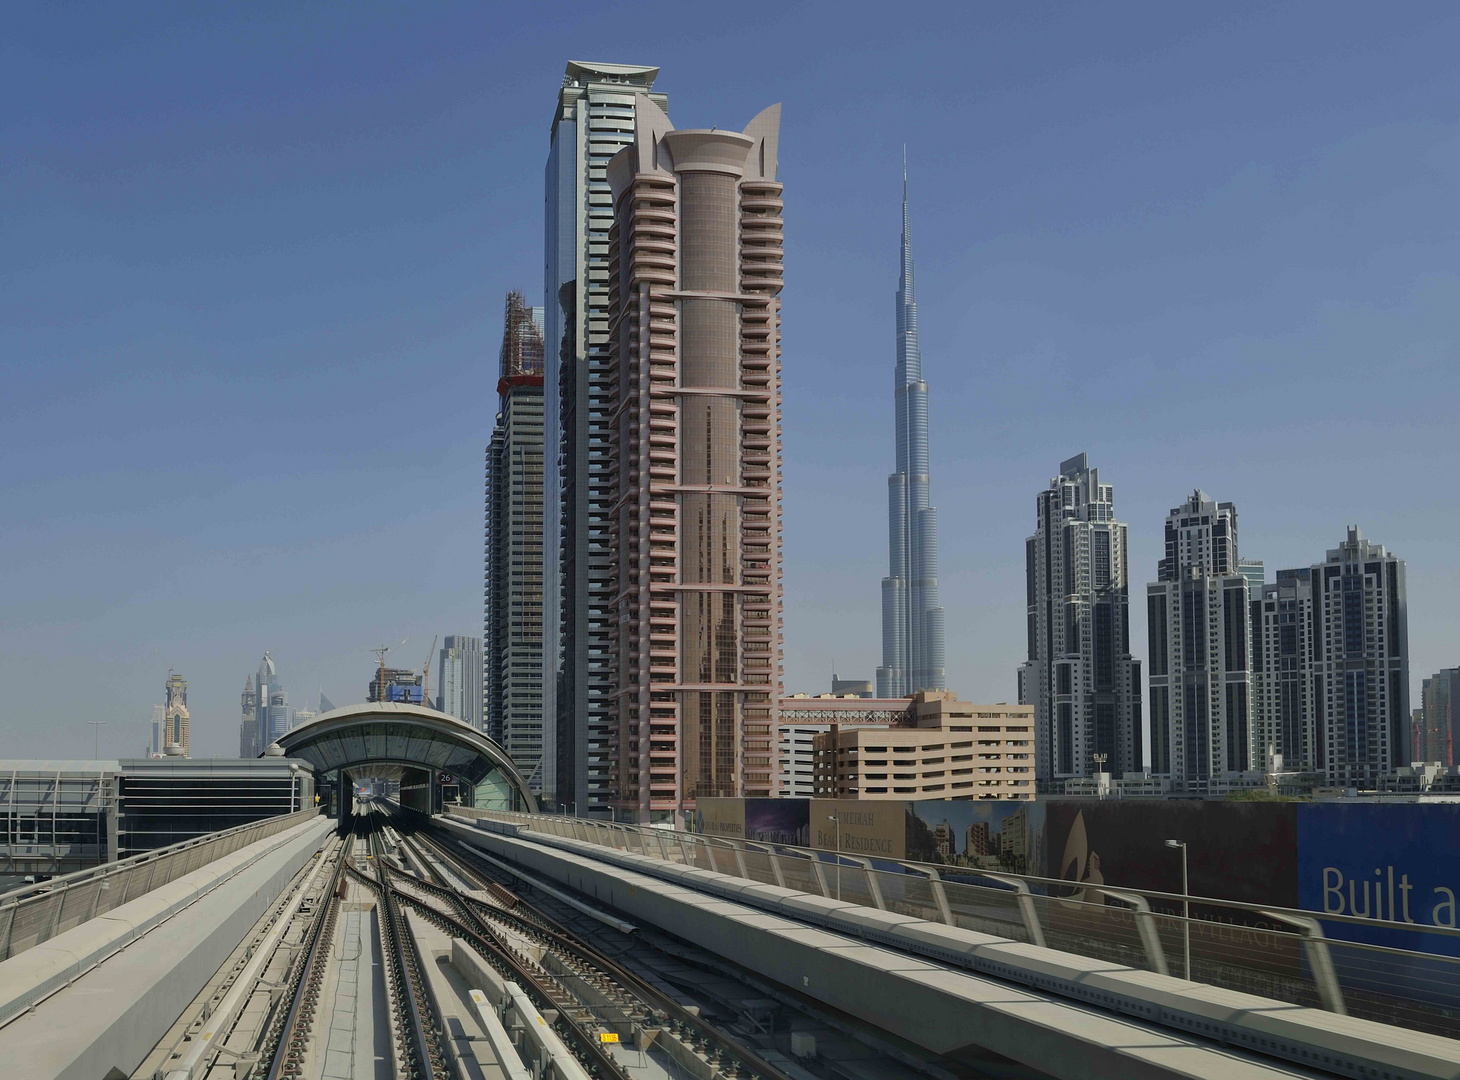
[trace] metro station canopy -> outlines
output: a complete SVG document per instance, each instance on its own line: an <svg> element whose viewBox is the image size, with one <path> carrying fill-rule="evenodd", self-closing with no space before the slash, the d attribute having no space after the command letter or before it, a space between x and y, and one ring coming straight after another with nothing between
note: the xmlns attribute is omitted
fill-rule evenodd
<svg viewBox="0 0 1460 1080"><path fill-rule="evenodd" d="M474 787L494 779L521 808L536 813L537 803L511 759L499 744L468 724L445 713L412 704L392 703L370 703L334 709L294 729L277 739L286 756L306 760L318 773L331 771L360 772L364 766L392 766L418 769L432 773L449 773L460 782Z"/></svg>

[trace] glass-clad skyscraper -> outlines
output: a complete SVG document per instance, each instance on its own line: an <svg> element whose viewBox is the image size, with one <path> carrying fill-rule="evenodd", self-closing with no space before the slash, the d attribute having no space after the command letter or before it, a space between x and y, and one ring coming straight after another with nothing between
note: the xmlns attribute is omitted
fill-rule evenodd
<svg viewBox="0 0 1460 1080"><path fill-rule="evenodd" d="M545 179L545 362L543 407L545 436L543 560L543 730L542 790L547 801L585 813L607 814L613 773L609 747L615 711L613 692L612 556L608 544L609 509L615 497L616 475L608 448L612 433L607 405L613 382L609 356L608 253L613 210L606 170L610 158L633 140L637 94L667 110L667 97L652 91L657 67L576 61L568 63L553 117Z"/></svg>
<svg viewBox="0 0 1460 1080"><path fill-rule="evenodd" d="M895 427L896 471L889 476L889 576L882 580L882 621L883 663L876 673L878 698L903 697L922 689L945 689L944 612L939 602L937 517L929 496L928 387L922 376L911 247L906 174L904 170L900 278L896 301Z"/></svg>
<svg viewBox="0 0 1460 1080"><path fill-rule="evenodd" d="M437 677L438 697L435 707L479 729L484 726L483 699L483 664L482 639L474 636L457 634L445 636L438 658L438 673ZM301 713L296 713L296 724L300 723Z"/></svg>

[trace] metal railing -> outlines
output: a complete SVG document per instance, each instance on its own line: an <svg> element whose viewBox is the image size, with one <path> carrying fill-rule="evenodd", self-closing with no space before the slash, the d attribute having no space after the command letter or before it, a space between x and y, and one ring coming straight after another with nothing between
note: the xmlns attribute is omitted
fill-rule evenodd
<svg viewBox="0 0 1460 1080"><path fill-rule="evenodd" d="M561 837L905 915L1268 998L1450 1036L1460 1022L1460 930L1146 890L964 867L877 858L775 843L734 839L590 819L448 806L448 812L518 825L524 830ZM1350 940L1342 935L1356 932L1372 940Z"/></svg>
<svg viewBox="0 0 1460 1080"><path fill-rule="evenodd" d="M0 895L0 961L12 957L82 923L103 914L248 845L284 831L319 815L317 807L217 832L34 885L30 885Z"/></svg>

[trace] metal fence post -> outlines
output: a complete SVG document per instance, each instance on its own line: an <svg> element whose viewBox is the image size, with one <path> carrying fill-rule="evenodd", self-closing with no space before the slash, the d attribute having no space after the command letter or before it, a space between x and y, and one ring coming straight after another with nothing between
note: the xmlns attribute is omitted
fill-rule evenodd
<svg viewBox="0 0 1460 1080"><path fill-rule="evenodd" d="M1045 940L1032 895L1027 882L1017 876L982 870L978 870L978 874L1012 887L1016 894L1024 925L1032 944L1045 948Z"/></svg>
<svg viewBox="0 0 1460 1080"><path fill-rule="evenodd" d="M1326 939L1319 920L1267 911L1261 913L1294 927L1302 933L1304 951L1309 963L1317 992L1325 1009L1340 1015L1346 1015L1346 1007Z"/></svg>
<svg viewBox="0 0 1460 1080"><path fill-rule="evenodd" d="M747 847L762 851L770 862L776 885L782 888L786 888L785 877L780 862L780 857L775 851L772 845L764 843L749 841L745 841Z"/></svg>
<svg viewBox="0 0 1460 1080"><path fill-rule="evenodd" d="M943 923L950 926L956 926L940 873L935 867L903 863L904 867L910 871L926 875L929 882L931 892Z"/></svg>
<svg viewBox="0 0 1460 1080"><path fill-rule="evenodd" d="M1168 969L1152 912L1145 897L1139 894L1106 888L1102 888L1101 893L1132 907L1147 958L1153 971L1162 975L1169 975ZM1186 972L1187 978L1190 979L1190 972Z"/></svg>
<svg viewBox="0 0 1460 1080"><path fill-rule="evenodd" d="M788 850L799 852L809 861L822 897L830 897L828 885L821 860L815 849L789 847Z"/></svg>
<svg viewBox="0 0 1460 1080"><path fill-rule="evenodd" d="M743 879L750 880L750 876L748 870L744 857L744 851L741 842L733 841L727 841L731 846L734 853L739 876Z"/></svg>
<svg viewBox="0 0 1460 1080"><path fill-rule="evenodd" d="M96 879L93 900L89 912L85 921L89 921L96 917L101 897L103 890L110 890L110 882L104 878Z"/></svg>
<svg viewBox="0 0 1460 1080"><path fill-rule="evenodd" d="M880 887L879 872L875 870L870 859L866 857L849 855L840 855L838 856L863 867L868 890L877 908L886 911L886 907Z"/></svg>
<svg viewBox="0 0 1460 1080"><path fill-rule="evenodd" d="M10 949L14 922L19 903L8 906L9 916L5 923L5 928L3 938L3 947L0 947L0 960L7 959L10 955Z"/></svg>
<svg viewBox="0 0 1460 1080"><path fill-rule="evenodd" d="M48 940L54 935L56 926L62 909L64 898L69 889L69 885L62 885L60 889L50 894L53 905L50 919L44 936L38 936L36 944Z"/></svg>

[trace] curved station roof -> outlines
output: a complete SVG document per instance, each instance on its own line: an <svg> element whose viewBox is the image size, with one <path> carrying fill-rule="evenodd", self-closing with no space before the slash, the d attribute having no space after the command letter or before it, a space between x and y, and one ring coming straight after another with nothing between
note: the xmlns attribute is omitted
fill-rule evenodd
<svg viewBox="0 0 1460 1080"><path fill-rule="evenodd" d="M397 766L450 773L473 786L497 770L530 813L537 810L536 802L511 759L499 744L468 724L445 713L415 705L396 703L371 703L331 710L282 736L276 741L287 756L305 760L318 772L339 770L352 771L364 766Z"/></svg>

